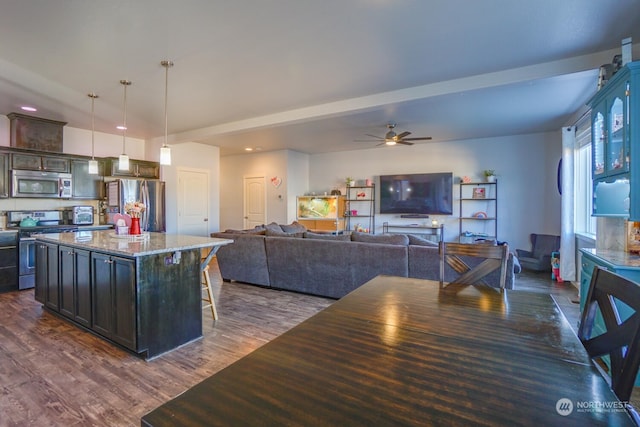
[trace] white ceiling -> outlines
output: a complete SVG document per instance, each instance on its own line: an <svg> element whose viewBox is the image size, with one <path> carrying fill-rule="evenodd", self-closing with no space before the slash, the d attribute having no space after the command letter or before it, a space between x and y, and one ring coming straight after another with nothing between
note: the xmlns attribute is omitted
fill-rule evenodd
<svg viewBox="0 0 640 427"><path fill-rule="evenodd" d="M398 131L411 130L413 136L432 136L434 141L443 141L556 130L595 92L598 65L610 62L626 36L640 42L640 0L543 0L529 1L497 0L232 0L62 0L1 0L0 21L0 115L19 111L20 105L35 105L40 110L32 115L68 122L69 126L91 129L89 92L96 92L96 129L116 134L115 126L122 122L123 92L120 79L133 81L127 92L127 135L146 139L161 138L164 133L164 70L159 61L170 58L176 65L169 71L169 142L196 141L220 146L222 155L240 153L247 146L270 150L287 148L309 153L371 148L375 143L353 142L367 134L384 135L386 122L398 122Z"/></svg>

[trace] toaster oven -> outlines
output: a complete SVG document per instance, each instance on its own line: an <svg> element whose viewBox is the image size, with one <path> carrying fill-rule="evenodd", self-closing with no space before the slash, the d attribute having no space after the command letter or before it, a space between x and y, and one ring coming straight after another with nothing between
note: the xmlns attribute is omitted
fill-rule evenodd
<svg viewBox="0 0 640 427"><path fill-rule="evenodd" d="M93 225L94 221L94 212L92 206L73 206L70 212L70 220L73 225Z"/></svg>

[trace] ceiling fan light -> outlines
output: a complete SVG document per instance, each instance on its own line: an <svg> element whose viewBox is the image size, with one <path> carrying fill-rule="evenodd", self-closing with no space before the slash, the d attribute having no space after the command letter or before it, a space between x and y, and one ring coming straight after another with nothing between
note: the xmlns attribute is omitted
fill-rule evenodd
<svg viewBox="0 0 640 427"><path fill-rule="evenodd" d="M171 151L170 147L166 146L162 146L160 152L160 164L163 165L171 165Z"/></svg>
<svg viewBox="0 0 640 427"><path fill-rule="evenodd" d="M396 145L396 141L394 140L388 140L384 142L386 143L385 144L389 146L391 146Z"/></svg>
<svg viewBox="0 0 640 427"><path fill-rule="evenodd" d="M88 173L94 175L98 174L99 170L98 169L98 161L94 159L88 161Z"/></svg>

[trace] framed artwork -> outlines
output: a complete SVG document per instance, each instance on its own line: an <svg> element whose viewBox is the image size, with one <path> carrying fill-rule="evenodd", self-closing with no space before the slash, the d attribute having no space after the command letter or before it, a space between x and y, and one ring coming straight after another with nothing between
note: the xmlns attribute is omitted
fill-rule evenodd
<svg viewBox="0 0 640 427"><path fill-rule="evenodd" d="M475 199L485 199L486 189L483 187L477 187L473 189L472 198Z"/></svg>

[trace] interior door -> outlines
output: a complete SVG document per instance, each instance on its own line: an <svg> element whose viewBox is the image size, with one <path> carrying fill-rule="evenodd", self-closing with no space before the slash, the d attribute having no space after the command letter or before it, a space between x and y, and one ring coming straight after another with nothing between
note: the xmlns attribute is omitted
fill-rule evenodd
<svg viewBox="0 0 640 427"><path fill-rule="evenodd" d="M265 202L266 198L265 193L265 177L244 177L244 205L243 228L248 229L256 226L265 224L266 220L266 209Z"/></svg>
<svg viewBox="0 0 640 427"><path fill-rule="evenodd" d="M208 170L200 169L192 169L180 168L177 173L178 177L178 221L177 228L179 234L206 236L210 235L208 218L209 216L210 197L209 186L210 179Z"/></svg>

